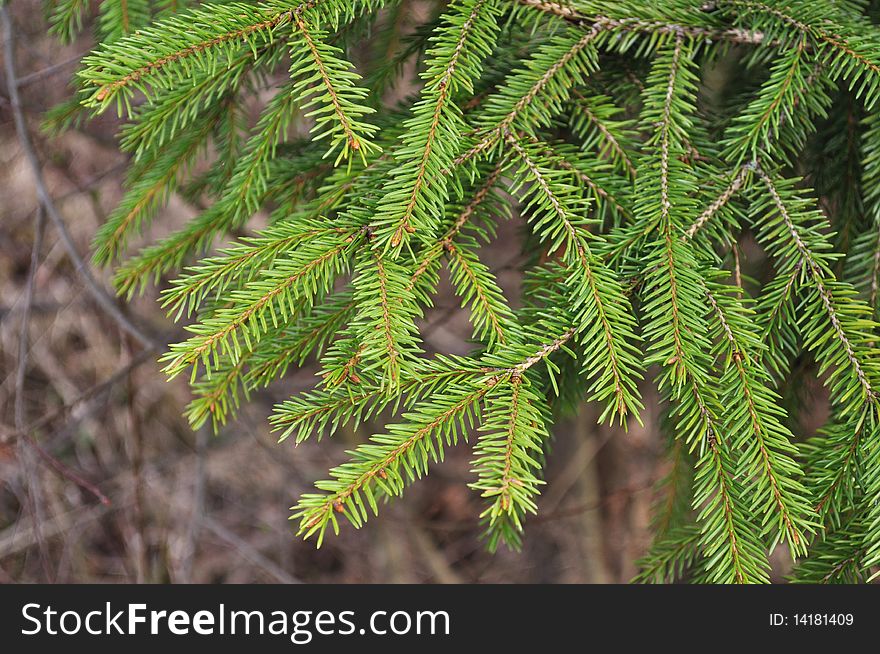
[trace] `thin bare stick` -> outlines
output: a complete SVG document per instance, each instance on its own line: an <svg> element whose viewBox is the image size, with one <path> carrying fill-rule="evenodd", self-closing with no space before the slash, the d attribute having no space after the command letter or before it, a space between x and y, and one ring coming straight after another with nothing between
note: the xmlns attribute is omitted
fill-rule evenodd
<svg viewBox="0 0 880 654"><path fill-rule="evenodd" d="M194 476L192 500L192 509L186 535L180 573L181 583L192 583L193 566L198 542L198 537L205 509L206 470L205 459L210 433L208 427L204 425L196 431Z"/></svg>
<svg viewBox="0 0 880 654"><path fill-rule="evenodd" d="M18 445L18 456L24 487L24 504L31 517L33 525L32 531L45 581L50 583L54 576L49 564L50 559L43 527L47 519L45 513L42 495L41 479L38 473L34 454L28 446L27 441L21 441Z"/></svg>
<svg viewBox="0 0 880 654"><path fill-rule="evenodd" d="M28 338L31 310L33 302L36 271L39 265L39 254L42 244L45 222L45 212L39 207L37 214L34 229L34 240L31 254L30 265L24 293L24 303L21 318L21 324L19 340L19 349L16 373L14 403L14 422L16 430L22 430L25 425L24 394L24 386L27 368L29 339Z"/></svg>
<svg viewBox="0 0 880 654"><path fill-rule="evenodd" d="M121 310L110 296L93 277L87 265L79 254L63 219L58 211L46 186L41 165L35 151L29 134L18 91L18 83L14 60L14 38L11 19L5 3L0 8L0 23L2 23L4 62L8 95L19 142L28 161L34 180L38 199L58 231L62 242L78 274L92 297L105 312L118 323L121 328L130 334L143 346L148 347L155 345L153 339L131 321Z"/></svg>
<svg viewBox="0 0 880 654"><path fill-rule="evenodd" d="M85 526L105 515L108 509L101 505L93 505L88 510L75 509L63 514L54 516L48 521L41 525L45 538L50 539L63 536L74 522L80 526ZM29 549L36 541L35 531L38 527L33 520L24 519L17 524L0 531L0 559L5 558Z"/></svg>
<svg viewBox="0 0 880 654"><path fill-rule="evenodd" d="M687 230L684 235L686 239L692 239L695 235L721 208L725 206L744 185L750 171L754 170L754 161L741 167L737 174L731 182L725 189L703 212Z"/></svg>
<svg viewBox="0 0 880 654"><path fill-rule="evenodd" d="M34 238L27 281L24 293L24 305L22 311L14 395L14 424L17 431L24 428L26 415L24 397L24 388L28 364L29 344L29 324L34 295L35 279L43 237L45 222L45 214L42 208L38 208L34 228ZM20 460L26 488L27 501L33 520L33 532L38 548L40 562L47 582L51 580L52 576L49 566L49 555L42 529L45 518L41 498L40 477L35 471L36 465L31 453L22 447L20 451Z"/></svg>
<svg viewBox="0 0 880 654"><path fill-rule="evenodd" d="M414 519L406 528L406 533L421 555L421 559L429 570L434 580L439 583L452 585L466 583L465 579L457 572L452 567L435 543L432 536Z"/></svg>
<svg viewBox="0 0 880 654"><path fill-rule="evenodd" d="M600 29L651 34L678 34L701 40L718 41L755 45L767 44L765 33L737 28L722 30L696 27L670 22L663 22L632 17L626 18L615 18L600 15L588 16L558 2L542 0L518 0L522 4L570 22L585 29L593 29L598 25ZM774 40L769 45L777 45Z"/></svg>
<svg viewBox="0 0 880 654"><path fill-rule="evenodd" d="M252 545L232 532L209 516L202 516L201 521L202 525L220 539L230 545L244 558L265 571L281 583L290 584L297 584L302 582L288 573L261 553Z"/></svg>
<svg viewBox="0 0 880 654"><path fill-rule="evenodd" d="M41 417L28 425L23 429L17 429L10 433L0 435L0 444L6 444L25 437L36 430L46 426L62 416L68 415L76 409L104 393L125 379L131 370L152 358L156 348L151 347L137 353L127 365L102 382L86 390L67 404Z"/></svg>
<svg viewBox="0 0 880 654"><path fill-rule="evenodd" d="M144 490L144 460L143 447L144 441L140 418L136 406L137 387L134 377L135 368L130 368L127 378L127 404L130 426L129 432L125 437L133 480L133 507L130 517L132 525L133 537L129 539L135 571L136 583L146 583L149 565L147 554L148 544L148 527L146 517ZM123 344L126 355L130 362L132 352L130 339L123 334Z"/></svg>
<svg viewBox="0 0 880 654"><path fill-rule="evenodd" d="M32 73L22 76L16 81L19 88L32 84L45 78L54 75L79 62L83 56L89 53L89 51L84 51L63 61L55 63Z"/></svg>
<svg viewBox="0 0 880 654"><path fill-rule="evenodd" d="M110 506L112 501L94 484L87 480L78 473L53 456L34 439L27 434L22 438L22 442L30 446L47 465L62 478L67 480L82 488L97 498L104 506Z"/></svg>

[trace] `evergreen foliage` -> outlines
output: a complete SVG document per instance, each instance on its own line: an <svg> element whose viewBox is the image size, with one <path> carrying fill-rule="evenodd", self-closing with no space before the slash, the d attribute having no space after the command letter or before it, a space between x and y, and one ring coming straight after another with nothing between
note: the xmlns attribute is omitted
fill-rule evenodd
<svg viewBox="0 0 880 654"><path fill-rule="evenodd" d="M359 528L466 439L473 443L473 490L483 498L487 545L520 547L523 527L538 508L544 458L554 423L586 401L599 406L600 422L628 427L640 419L644 386L653 380L665 406L671 473L658 490L655 542L643 560L639 581L768 582L773 548L782 547L794 561L792 580L799 582L866 582L880 572L880 29L874 0L663 0L653 3L593 0L454 0L442 3L410 35L396 34L403 3L387 0L329 0L193 3L102 0L95 23L99 46L83 60L75 102L95 113L114 109L126 119L120 143L133 156L125 196L95 239L95 262L115 265L119 292L130 296L173 273L163 303L193 334L163 356L168 375L189 373L195 398L187 409L191 424L219 426L233 418L243 398L312 358L321 362L317 387L280 403L269 420L281 439L300 442L383 416L395 416L292 508L299 533L320 543L345 521ZM421 331L444 267L474 329L469 356L427 355ZM522 217L523 291L513 298L483 259L499 220ZM204 203L205 209L182 229L132 254L129 246L174 191ZM806 434L806 412L786 391L811 375L824 384L832 410L816 435ZM57 0L51 10L52 29L66 41L80 29L91 6L79 0ZM250 219L265 210L269 226L248 231ZM252 125L245 111L259 99L262 109Z"/></svg>

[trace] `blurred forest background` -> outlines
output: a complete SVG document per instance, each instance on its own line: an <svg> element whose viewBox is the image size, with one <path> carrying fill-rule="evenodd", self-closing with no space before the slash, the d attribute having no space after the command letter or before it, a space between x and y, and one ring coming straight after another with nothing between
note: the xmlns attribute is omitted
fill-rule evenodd
<svg viewBox="0 0 880 654"><path fill-rule="evenodd" d="M595 410L586 406L577 419L557 426L548 457L547 485L539 502L540 516L528 520L523 551L487 554L480 539L478 495L468 489L471 452L467 446L451 451L446 462L362 530L346 528L317 551L313 542L300 542L288 521L288 506L370 432L370 425L318 442L278 444L265 420L273 403L313 384L314 364L288 373L286 380L253 397L238 419L215 436L207 429L194 434L181 414L190 396L184 379L167 382L156 364L159 352L144 349L124 334L88 291L56 224L39 209L34 169L15 127L9 74L0 81L0 476L0 583L27 582L548 582L627 582L636 572L636 561L650 543L650 510L666 466L655 394L646 386L645 428L633 423L628 433L595 425ZM48 34L43 5L36 0L16 0L8 7L13 27L14 68L23 113L46 187L82 259L89 262L91 237L119 199L127 159L116 147L117 119L110 113L52 138L39 129L45 111L71 94L68 81L91 44L87 36L64 48ZM454 297L446 291L421 326L429 351L465 354L470 328ZM121 309L164 344L183 335L158 306L156 288ZM502 286L515 294L518 281L518 223L503 224L500 245L486 255ZM156 221L154 229L170 230L199 211L175 195ZM91 269L103 289L110 289L110 272ZM409 2L412 12L424 11L423 3Z"/></svg>

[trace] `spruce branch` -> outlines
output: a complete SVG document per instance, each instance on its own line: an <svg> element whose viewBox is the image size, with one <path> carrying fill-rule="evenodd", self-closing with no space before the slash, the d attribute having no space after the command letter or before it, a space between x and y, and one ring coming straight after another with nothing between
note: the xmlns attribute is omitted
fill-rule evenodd
<svg viewBox="0 0 880 654"><path fill-rule="evenodd" d="M643 299L646 322L643 332L649 344L649 362L662 366L657 386L675 402L672 412L677 434L692 450L699 448L694 485L693 501L701 534L700 542L707 562L706 575L715 582L740 583L766 581L767 556L741 504L744 495L736 473L733 444L727 440L709 353L708 328L705 312L704 281L696 255L681 237L683 225L690 224L693 203L683 200L693 174L676 155L688 151L685 139L693 106L693 46L680 34L655 60L645 94L644 119L654 125L655 133L648 142L652 149L652 167L639 192L635 211L642 210L657 230L657 240L650 244L650 264L645 283L648 291Z"/></svg>
<svg viewBox="0 0 880 654"><path fill-rule="evenodd" d="M769 154L777 161L785 161L802 151L810 134L814 129L814 117L825 116L831 100L828 90L828 79L816 74L817 62L814 55L807 49L807 37L803 36L792 48L785 50L772 66L770 78L763 84L758 94L745 110L738 114L725 134L724 158L738 165L744 160L753 161Z"/></svg>
<svg viewBox="0 0 880 654"><path fill-rule="evenodd" d="M799 452L793 444L794 437L784 425L785 413L777 408L778 396L769 389L769 377L761 364L760 355L761 345L760 336L749 329L750 317L739 300L731 295L729 289L719 288L714 292L708 287L706 295L719 326L726 360L721 383L726 390L722 402L728 408L726 431L736 438L734 447L743 453L741 464L742 476L747 479L745 492L753 498L752 505L759 508L765 516L774 516L777 522L775 539L786 540L794 557L806 554L807 535L815 530L815 524L811 519L812 511L807 498L807 490L800 481L804 474L793 457Z"/></svg>
<svg viewBox="0 0 880 654"><path fill-rule="evenodd" d="M359 227L328 227L322 223L304 221L300 224L284 223L264 230L258 237L247 239L240 245L221 251L220 256L205 259L197 266L191 267L187 273L174 280L171 287L165 290L163 306L171 313L192 315L202 304L208 294L212 293L219 299L232 283L238 280L248 280L253 273L255 265L270 266L278 258L302 243L332 236L346 238L355 236Z"/></svg>
<svg viewBox="0 0 880 654"><path fill-rule="evenodd" d="M210 317L188 329L196 335L182 343L174 344L162 360L167 362L165 371L171 378L191 366L194 378L200 363L208 372L216 366L221 354L236 361L252 343L260 340L267 331L270 323L274 326L312 305L318 293L326 293L335 279L347 266L347 256L362 240L363 236L331 234L329 238L314 240L285 260L279 261L260 279L246 284L244 288L231 293L232 304L219 309Z"/></svg>
<svg viewBox="0 0 880 654"><path fill-rule="evenodd" d="M755 14L769 16L787 26L795 28L800 34L813 40L818 48L827 52L824 56L834 75L847 80L851 88L856 90L857 97L864 97L865 104L870 107L875 101L880 91L880 41L875 37L855 37L851 26L840 23L840 17L822 15L823 7L799 0L783 1L780 7L774 7L758 0L724 0L718 4L744 10L746 14Z"/></svg>
<svg viewBox="0 0 880 654"><path fill-rule="evenodd" d="M117 2L104 2L100 4L98 21L99 31L105 42L111 42L144 27L151 21L151 8L149 0L121 0Z"/></svg>
<svg viewBox="0 0 880 654"><path fill-rule="evenodd" d="M639 561L639 573L632 581L636 583L672 583L685 577L686 573L690 571L699 564L701 554L700 545L700 530L694 525L688 525L670 534L665 538L656 543L648 555Z"/></svg>
<svg viewBox="0 0 880 654"><path fill-rule="evenodd" d="M623 425L630 414L638 417L641 405L635 381L641 376L635 353L635 324L628 309L628 303L616 278L590 250L585 221L575 214L578 205L568 206L558 192L565 189L553 179L554 172L538 165L534 155L512 134L508 133L506 139L519 161L523 181L528 180L534 183L529 200L533 220L542 240L546 242L550 252L560 251L569 269L569 284L576 290L571 299L571 311L575 314L586 339L601 337L607 360L587 362L586 368L593 381L590 389L591 399L607 403L601 420L617 418Z"/></svg>
<svg viewBox="0 0 880 654"><path fill-rule="evenodd" d="M764 356L766 365L776 373L777 377L783 377L788 370L788 363L797 354L800 335L797 326L796 309L803 264L799 259L786 274L779 276L766 286L763 294L759 299L758 306L763 340L768 346Z"/></svg>
<svg viewBox="0 0 880 654"><path fill-rule="evenodd" d="M672 469L658 488L651 545L637 581L758 584L770 580L769 553L780 543L794 556L793 582L867 582L880 562L880 355L880 121L874 108L880 89L880 30L867 3L820 0L662 0L657 3L542 0L452 0L426 15L384 0L271 0L178 7L128 0L98 6L97 47L84 63L74 99L49 117L56 130L112 105L129 120L120 130L121 148L132 154L124 196L95 240L96 262L116 263L175 193L200 210L196 217L140 250L115 269L117 289L128 296L171 274L161 302L175 318L195 321L163 358L169 377L191 368L193 397L185 412L193 426L227 424L255 392L310 362L318 367L314 386L276 405L270 420L280 439L297 442L363 426L374 432L292 509L301 536L321 539L344 520L359 526L443 459L447 448L474 435L471 487L482 496L480 518L488 547L521 547L526 518L537 511L546 447L557 422L597 400L601 424L642 419L645 369L652 369L659 408ZM470 321L460 356L424 352L442 343L430 331L459 310L437 299L452 292ZM86 17L79 0L58 0L52 29L70 41ZM827 403L829 419L814 437L797 438L805 412ZM25 124L12 70L10 94L17 123ZM499 273L493 250L513 247ZM515 217L521 228L514 240L501 221Z"/></svg>
<svg viewBox="0 0 880 654"><path fill-rule="evenodd" d="M489 346L503 345L510 339L507 335L511 321L515 320L502 291L497 285L491 271L478 258L474 251L478 244L471 238L469 243L461 239L459 243L449 240L443 244L449 263L451 280L464 306L469 307L476 338L487 341Z"/></svg>
<svg viewBox="0 0 880 654"><path fill-rule="evenodd" d="M292 57L290 72L295 81L290 92L314 123L312 130L316 139L330 138L330 146L325 155L329 156L338 149L335 164L357 153L365 166L371 153L379 149L371 140L377 131L376 127L363 121L362 117L375 112L373 108L362 104L369 92L353 84L358 77L347 63L339 58L340 50L324 43L327 35L307 24L301 12L294 12L292 18L296 31L289 41ZM310 89L314 69L317 73L322 91Z"/></svg>
<svg viewBox="0 0 880 654"><path fill-rule="evenodd" d="M355 306L349 290L333 295L291 324L272 327L265 338L243 353L238 360L209 375L204 376L192 387L196 396L187 406L186 415L194 429L198 429L210 418L215 431L235 416L240 405L240 394L247 400L251 391L264 387L282 375L292 365L301 365L311 353L319 354L335 336L337 331L351 319Z"/></svg>
<svg viewBox="0 0 880 654"><path fill-rule="evenodd" d="M642 15L636 16L622 14L618 16L602 15L597 11L612 12L612 7L604 4L594 3L597 13L584 13L574 8L556 2L540 0L518 0L522 5L559 18L587 30L598 29L642 34L667 36L680 34L695 39L757 45L765 44L770 41L762 31L738 28L728 29L717 29L705 26L709 21L705 18L694 24L679 23L665 18L661 9L659 15L663 18L657 19L657 13L652 13L647 5L628 5L622 12L635 12ZM700 14L691 14L696 18Z"/></svg>
<svg viewBox="0 0 880 654"><path fill-rule="evenodd" d="M710 203L706 208L686 230L684 235L686 239L693 239L697 232L701 229L723 208L728 204L731 200L743 187L748 182L749 174L755 167L751 162L741 167L728 185L717 198Z"/></svg>
<svg viewBox="0 0 880 654"><path fill-rule="evenodd" d="M411 379L402 384L396 393L389 394L381 387L364 384L359 390L345 394L338 389L322 389L293 397L277 405L270 420L275 430L282 430L280 441L294 435L294 441L298 443L317 433L319 438L326 433L331 436L340 426L353 423L357 425L373 417L389 406L396 407L399 403L408 408L447 385L456 385L478 375L492 372L491 368L462 358L438 356L435 360L421 363Z"/></svg>
<svg viewBox="0 0 880 654"><path fill-rule="evenodd" d="M533 145L544 146L540 153L546 162L554 166L572 173L573 178L587 189L598 214L608 214L617 221L632 222L631 210L626 206L629 184L610 173L602 164L585 161L577 150L565 143L543 143L535 137L529 137L529 142Z"/></svg>
<svg viewBox="0 0 880 654"><path fill-rule="evenodd" d="M102 111L115 101L120 109L124 108L130 113L130 103L135 89L149 96L148 85L158 88L170 88L179 77L179 66L192 61L196 67L217 59L205 53L220 51L227 55L243 45L254 50L274 39L274 32L290 22L295 12L300 13L306 6L316 4L314 0L291 10L277 11L266 5L256 6L242 4L214 5L204 8L189 10L184 17L173 16L133 35L105 44L97 52L83 59L85 67L79 74L94 89L85 103Z"/></svg>
<svg viewBox="0 0 880 654"><path fill-rule="evenodd" d="M83 22L83 16L89 4L87 0L61 0L53 6L49 19L50 26L49 32L58 36L63 44L71 43L77 34L82 30Z"/></svg>
<svg viewBox="0 0 880 654"><path fill-rule="evenodd" d="M629 128L628 121L614 120L620 111L609 99L599 96L587 97L575 89L573 94L576 99L576 110L572 122L572 128L583 142L583 149L589 149L591 143L595 141L600 156L607 156L622 167L631 179L635 179L637 173L632 158L632 153L635 149L634 134ZM598 134L592 140L589 135L589 128L594 128Z"/></svg>
<svg viewBox="0 0 880 654"><path fill-rule="evenodd" d="M707 449L697 462L694 506L699 509L698 520L701 524L701 542L707 567L706 574L713 583L764 583L768 582L766 554L762 545L755 536L751 525L743 510L744 494L735 482L732 457L727 447L710 436ZM717 537L719 533L723 534L722 538Z"/></svg>
<svg viewBox="0 0 880 654"><path fill-rule="evenodd" d="M691 492L693 463L685 445L682 441L671 438L669 445L671 462L669 473L663 478L658 486L661 496L654 508L652 522L656 535L651 552L673 528L682 525L690 516L692 500Z"/></svg>
<svg viewBox="0 0 880 654"><path fill-rule="evenodd" d="M513 548L519 548L524 515L537 513L536 497L543 482L538 477L544 442L550 438L546 426L548 418L547 408L541 406L541 399L524 376L514 374L508 384L494 387L485 397L484 421L475 451L474 470L479 479L469 486L479 492L489 506L480 514L487 528L488 546L493 552L501 541Z"/></svg>
<svg viewBox="0 0 880 654"><path fill-rule="evenodd" d="M425 248L416 261L415 268L407 288L411 290L422 284L422 279L426 274L435 269L437 263L465 226L474 219L485 206L493 188L499 180L505 166L505 161L496 166L479 187L470 200L459 212L454 221L440 239L429 247Z"/></svg>
<svg viewBox="0 0 880 654"><path fill-rule="evenodd" d="M509 76L504 86L495 94L486 100L480 122L481 130L475 144L452 162L457 166L491 149L506 138L508 134L520 131L531 133L538 127L547 125L550 119L561 110L562 104L568 100L572 88L580 85L596 68L596 52L593 43L600 33L598 28L582 34L572 29L555 38L526 63L526 67Z"/></svg>
<svg viewBox="0 0 880 654"><path fill-rule="evenodd" d="M858 476L858 457L865 435L865 422L861 420L856 421L856 429L838 416L833 416L828 424L824 426L819 435L809 440L804 447L803 455L807 463L807 479L814 489L815 509L825 523L833 526L841 524L841 507L847 504L846 500L853 498L856 494L855 481Z"/></svg>
<svg viewBox="0 0 880 654"><path fill-rule="evenodd" d="M363 526L370 512L378 514L377 495L400 496L408 482L426 474L430 462L442 460L445 445L450 447L467 434L466 426L475 422L482 414L479 404L492 389L507 384L563 347L575 335L572 327L553 340L543 345L522 360L506 368L497 368L475 375L452 390L437 394L417 404L404 416L405 422L390 425L386 434L376 435L353 452L351 461L331 470L331 479L317 484L317 488L325 492L303 495L294 509L293 519L298 519L300 532L306 538L316 534L320 544L328 525L339 530L337 514L341 514L356 527Z"/></svg>
<svg viewBox="0 0 880 654"><path fill-rule="evenodd" d="M856 237L847 260L849 276L866 297L869 306L873 309L875 318L880 320L880 188L877 183L880 178L880 119L876 114L872 114L863 121L864 130L860 145L861 164L860 187L863 191L863 209L869 220L864 232Z"/></svg>
<svg viewBox="0 0 880 654"><path fill-rule="evenodd" d="M163 273L180 266L189 255L207 249L216 237L235 227L250 217L250 213L278 189L269 188L268 179L273 167L274 140L283 130L281 114L274 110L277 103L273 101L265 110L262 119L265 130L253 135L246 145L244 155L240 158L221 191L224 195L181 229L122 263L115 276L117 291L130 297L139 290L143 290L151 280L156 281ZM369 168L361 168L353 172L342 171L343 183L323 194L301 211L306 219L313 219L335 208ZM310 157L302 155L293 164L287 163L287 171L299 184L310 180L319 179L322 171ZM292 96L286 94L275 98L283 104Z"/></svg>
<svg viewBox="0 0 880 654"><path fill-rule="evenodd" d="M167 149L154 159L140 162L131 169L127 180L129 191L123 200L111 214L96 235L93 245L95 251L93 259L97 264L108 264L121 254L132 232L140 229L143 224L177 187L187 167L206 146L207 139L223 115L219 105L210 112L182 138L169 145Z"/></svg>
<svg viewBox="0 0 880 654"><path fill-rule="evenodd" d="M465 129L462 112L456 102L460 94L473 94L473 80L480 75L482 61L489 53L498 30L497 18L499 11L497 0L459 0L450 7L437 31L432 48L427 53L429 65L423 75L426 82L412 117L406 124L407 134L394 155L399 165L386 187L386 197L379 207L376 223L379 241L395 251L420 227L432 237L437 227L437 217L448 197L444 172L451 168Z"/></svg>
<svg viewBox="0 0 880 654"><path fill-rule="evenodd" d="M784 228L793 245L804 270L816 292L823 312L831 327L833 338L842 350L846 367L851 370L858 384L862 402L875 403L879 400L874 387L876 372L866 370L863 355L857 351L856 336L849 333L851 329L860 334L865 328L872 329L873 325L868 318L859 319L854 317L847 320L844 315L851 316L861 308L858 302L850 300L845 310L840 301L846 302L847 289L838 283L837 298L832 292L833 276L823 262L806 243L802 234L802 228L795 224L793 217L773 180L761 167L756 167L756 173L765 185ZM827 346L829 340L814 333L812 341L814 347ZM834 385L840 375L833 375L828 383ZM820 354L831 355L820 349Z"/></svg>

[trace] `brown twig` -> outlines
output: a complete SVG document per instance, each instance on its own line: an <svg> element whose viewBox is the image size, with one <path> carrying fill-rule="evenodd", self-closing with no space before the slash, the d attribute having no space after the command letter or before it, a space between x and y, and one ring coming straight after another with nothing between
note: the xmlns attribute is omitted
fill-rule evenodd
<svg viewBox="0 0 880 654"><path fill-rule="evenodd" d="M148 545L143 473L144 469L144 441L140 418L136 406L137 385L134 376L135 367L131 367L127 376L127 407L130 425L130 429L126 437L128 453L133 480L133 505L130 518L133 528L133 538L129 538L135 569L136 583L147 583L148 568L147 549ZM128 339L123 336L124 350L130 361L132 349Z"/></svg>
<svg viewBox="0 0 880 654"><path fill-rule="evenodd" d="M21 319L18 359L16 373L14 403L14 422L16 430L23 430L25 423L24 389L29 349L29 325L34 296L35 278L37 269L39 265L39 255L42 245L45 222L45 212L39 207L37 214L34 230L34 240L31 254L30 265L24 293L24 301Z"/></svg>
<svg viewBox="0 0 880 654"><path fill-rule="evenodd" d="M117 384L124 380L132 369L151 359L156 348L150 348L141 351L124 367L105 380L93 386L85 391L68 403L32 422L25 427L0 436L0 444L7 444L26 437L31 433L50 424L61 417L68 415L78 408L84 405L112 388Z"/></svg>
<svg viewBox="0 0 880 654"><path fill-rule="evenodd" d="M34 439L29 435L24 435L21 440L37 453L40 458L57 474L62 478L70 481L94 496L105 506L110 506L112 501L94 484L87 480L78 473L53 456Z"/></svg>
<svg viewBox="0 0 880 654"><path fill-rule="evenodd" d="M180 574L182 583L191 583L199 533L205 510L206 468L205 462L210 430L204 425L196 431L195 448L195 460L192 502L192 508L185 539Z"/></svg>
<svg viewBox="0 0 880 654"><path fill-rule="evenodd" d="M34 294L36 272L38 268L45 223L45 214L42 208L38 208L34 228L34 239L25 290L19 339L19 349L16 372L14 396L14 425L17 430L23 430L26 418L24 389L28 365L29 343L29 326ZM50 580L52 576L50 572L48 551L42 529L45 518L41 498L40 479L35 470L35 466L30 452L21 451L20 456L30 513L34 517L33 530L38 549L40 561L46 580Z"/></svg>
<svg viewBox="0 0 880 654"><path fill-rule="evenodd" d="M35 83L60 72L68 67L78 63L84 55L88 54L89 51L84 51L63 61L55 63L46 67L23 76L16 81L19 88Z"/></svg>
<svg viewBox="0 0 880 654"><path fill-rule="evenodd" d="M670 34L686 36L694 39L756 45L766 44L766 37L764 33L736 28L721 30L689 26L675 23L650 20L636 17L616 18L605 16L589 16L582 14L571 8L556 2L541 0L518 0L524 5L532 7L539 11L552 15L587 29L597 29L609 31L624 31L651 34Z"/></svg>
<svg viewBox="0 0 880 654"><path fill-rule="evenodd" d="M281 583L290 584L297 584L302 582L284 570L277 564L266 557L248 542L240 537L212 518L205 516L201 518L201 524L214 535L234 548L241 556L269 574Z"/></svg>
<svg viewBox="0 0 880 654"><path fill-rule="evenodd" d="M18 82L14 58L14 31L7 7L4 3L0 8L0 21L2 25L5 73L9 99L19 143L25 155L32 173L38 199L56 228L66 251L83 283L91 296L104 311L110 317L126 332L133 336L142 346L149 347L155 344L154 340L124 314L114 301L93 277L86 264L78 252L71 235L46 186L40 162L32 143L18 91Z"/></svg>

